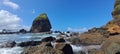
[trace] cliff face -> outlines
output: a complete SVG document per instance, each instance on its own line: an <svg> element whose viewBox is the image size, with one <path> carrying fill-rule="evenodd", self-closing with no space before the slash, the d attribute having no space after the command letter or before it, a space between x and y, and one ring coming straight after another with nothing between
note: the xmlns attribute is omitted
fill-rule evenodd
<svg viewBox="0 0 120 54"><path fill-rule="evenodd" d="M35 20L33 22L32 26L30 30L30 32L35 33L43 32L47 32L50 31L51 27L50 21L49 20L47 14L44 13L35 18Z"/></svg>
<svg viewBox="0 0 120 54"><path fill-rule="evenodd" d="M114 10L112 12L113 20L109 21L106 25L107 29L108 27L108 32L111 33L120 33L120 0L116 0L114 7Z"/></svg>

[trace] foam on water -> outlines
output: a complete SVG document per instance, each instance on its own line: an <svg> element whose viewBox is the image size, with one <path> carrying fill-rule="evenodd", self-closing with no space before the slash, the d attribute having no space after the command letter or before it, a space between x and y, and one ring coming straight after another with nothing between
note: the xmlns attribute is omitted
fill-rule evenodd
<svg viewBox="0 0 120 54"><path fill-rule="evenodd" d="M19 47L14 47L12 48L0 48L0 54L21 54L23 52L23 48Z"/></svg>
<svg viewBox="0 0 120 54"><path fill-rule="evenodd" d="M88 54L88 49L100 49L101 47L101 45L93 45L85 46L81 46L71 45L74 53L76 54L78 52L82 51L86 53L87 54Z"/></svg>
<svg viewBox="0 0 120 54"><path fill-rule="evenodd" d="M37 33L39 34L20 34L6 35L0 35L0 46L3 42L4 43L10 40L16 41L18 43L26 41L35 40L40 40L46 37L51 36L55 37L59 34L41 34ZM0 54L21 54L21 53L23 50L23 48L19 47L15 47L11 48L0 48ZM73 49L74 52L84 51L88 51L86 50L94 48L98 49L102 46L98 45L94 45L88 46L79 46L71 45ZM68 43L69 43L69 42L68 41ZM87 53L86 52L86 54L87 54Z"/></svg>
<svg viewBox="0 0 120 54"><path fill-rule="evenodd" d="M3 43L10 41L8 40L13 41L14 41L18 43L26 41L35 40L42 40L40 39L50 36L52 36L57 37L55 36L59 34L38 34L40 33L36 34L32 33L34 34L30 33L27 33L29 34L1 34L0 37L0 45L5 44ZM15 47L11 48L0 48L0 54L21 54L21 53L23 50L23 48L19 47Z"/></svg>
<svg viewBox="0 0 120 54"><path fill-rule="evenodd" d="M82 47L80 46L71 45L74 52L77 52L82 50Z"/></svg>

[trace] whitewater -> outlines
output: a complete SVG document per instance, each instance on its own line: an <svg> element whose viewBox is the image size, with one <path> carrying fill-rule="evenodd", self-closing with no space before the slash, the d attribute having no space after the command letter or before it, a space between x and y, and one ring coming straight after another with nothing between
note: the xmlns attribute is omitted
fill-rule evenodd
<svg viewBox="0 0 120 54"><path fill-rule="evenodd" d="M32 40L36 41L40 41L42 39L46 37L53 36L51 37L55 37L59 34L58 33L48 34L44 34L36 33L38 34L31 33L27 33L29 34L1 34L0 37L0 45L6 42L11 41L15 41L17 43L28 41L32 41ZM12 48L0 48L0 54L21 54L23 52L24 48L16 46ZM74 52L85 51L86 53L87 54L88 47L89 48L100 48L101 46L100 45L96 45L84 46L79 46L71 45L73 49Z"/></svg>

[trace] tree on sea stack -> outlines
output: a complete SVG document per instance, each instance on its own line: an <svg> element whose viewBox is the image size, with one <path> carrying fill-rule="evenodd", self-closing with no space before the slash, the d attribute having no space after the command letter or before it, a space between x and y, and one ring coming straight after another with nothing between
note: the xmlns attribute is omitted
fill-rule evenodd
<svg viewBox="0 0 120 54"><path fill-rule="evenodd" d="M50 22L46 13L43 13L41 14L37 17L35 19L32 24L32 26L30 30L31 33L35 33L44 32L49 32L52 27L51 26Z"/></svg>

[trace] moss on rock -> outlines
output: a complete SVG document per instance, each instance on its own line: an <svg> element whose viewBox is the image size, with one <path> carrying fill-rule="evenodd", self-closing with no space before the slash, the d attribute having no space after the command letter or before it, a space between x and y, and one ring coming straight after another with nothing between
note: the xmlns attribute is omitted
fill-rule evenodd
<svg viewBox="0 0 120 54"><path fill-rule="evenodd" d="M41 14L35 18L35 19L32 24L32 26L30 30L30 32L34 33L45 32L49 32L51 28L51 26L50 22L46 13L43 13Z"/></svg>

